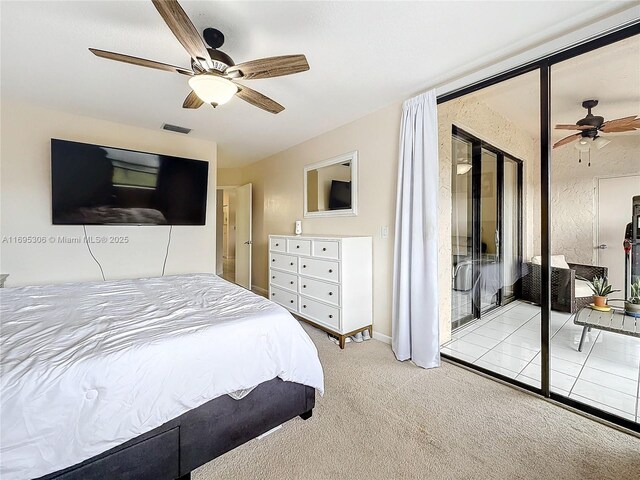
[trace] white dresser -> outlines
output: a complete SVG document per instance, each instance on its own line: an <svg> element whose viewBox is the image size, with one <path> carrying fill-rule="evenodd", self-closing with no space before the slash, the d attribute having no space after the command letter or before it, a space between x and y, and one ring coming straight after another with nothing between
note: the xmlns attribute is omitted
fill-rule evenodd
<svg viewBox="0 0 640 480"><path fill-rule="evenodd" d="M346 337L367 329L372 333L372 238L360 236L302 236L269 235L269 298L283 306L309 323L337 336L340 341L340 347L344 348Z"/></svg>

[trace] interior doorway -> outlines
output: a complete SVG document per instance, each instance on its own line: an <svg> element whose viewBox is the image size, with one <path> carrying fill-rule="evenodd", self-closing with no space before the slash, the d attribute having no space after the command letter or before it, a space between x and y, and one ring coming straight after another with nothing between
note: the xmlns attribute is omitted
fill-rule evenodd
<svg viewBox="0 0 640 480"><path fill-rule="evenodd" d="M252 221L252 184L247 184L239 187L217 187L217 236L216 240L217 248L217 274L229 282L235 283L251 290Z"/></svg>
<svg viewBox="0 0 640 480"><path fill-rule="evenodd" d="M625 255L623 247L623 242L627 225L632 222L633 214L633 196L640 196L640 175L630 175L598 179L597 212L597 232L595 250L597 252L596 265L608 267L608 279L610 284L623 292L617 296L622 297L627 283L625 276Z"/></svg>

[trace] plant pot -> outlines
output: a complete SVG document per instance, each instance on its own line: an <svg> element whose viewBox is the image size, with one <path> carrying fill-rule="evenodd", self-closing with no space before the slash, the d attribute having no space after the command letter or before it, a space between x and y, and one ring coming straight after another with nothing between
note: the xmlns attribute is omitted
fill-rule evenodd
<svg viewBox="0 0 640 480"><path fill-rule="evenodd" d="M635 316L640 316L640 304L636 304L626 301L625 304L625 311L634 315Z"/></svg>
<svg viewBox="0 0 640 480"><path fill-rule="evenodd" d="M600 307L605 307L607 304L607 297L603 296L599 296L593 295L593 302L595 306Z"/></svg>

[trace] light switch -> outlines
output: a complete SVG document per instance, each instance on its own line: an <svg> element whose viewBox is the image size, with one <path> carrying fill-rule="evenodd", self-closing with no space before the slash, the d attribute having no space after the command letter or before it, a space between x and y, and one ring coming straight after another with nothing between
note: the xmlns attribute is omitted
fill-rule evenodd
<svg viewBox="0 0 640 480"><path fill-rule="evenodd" d="M381 238L385 239L388 238L389 232L388 226L383 226L381 229Z"/></svg>

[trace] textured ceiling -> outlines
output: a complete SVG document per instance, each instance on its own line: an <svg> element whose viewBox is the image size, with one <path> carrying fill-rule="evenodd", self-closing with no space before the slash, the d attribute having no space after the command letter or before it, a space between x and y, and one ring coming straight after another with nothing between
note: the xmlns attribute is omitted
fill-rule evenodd
<svg viewBox="0 0 640 480"><path fill-rule="evenodd" d="M552 66L551 74L552 123L574 123L585 116L587 112L581 105L582 101L590 99L598 99L600 104L592 110L592 114L602 116L607 120L634 115L640 115L640 36L635 36ZM485 89L474 94L496 112L520 126L534 137L538 138L540 125L539 106L539 77L537 72L532 72ZM569 135L571 131L554 131L554 140ZM607 135L629 135L640 134L640 129L634 132Z"/></svg>
<svg viewBox="0 0 640 480"><path fill-rule="evenodd" d="M296 53L306 53L312 70L294 76L252 81L248 84L284 105L287 110L275 116L237 99L215 110L203 107L196 111L185 111L180 107L189 90L185 76L103 60L88 53L88 46L188 67L188 57L149 1L4 2L0 3L2 98L10 98L76 113L151 128L170 123L194 129L190 135L219 142L219 166L230 167L253 162L405 98L435 84L475 70L629 7L634 2L579 2L522 2L181 2L199 31L213 25L227 36L223 50L239 62L262 57Z"/></svg>

